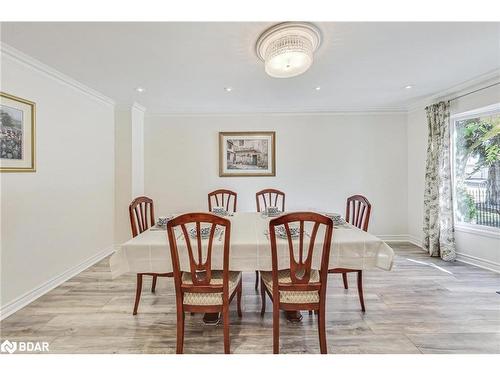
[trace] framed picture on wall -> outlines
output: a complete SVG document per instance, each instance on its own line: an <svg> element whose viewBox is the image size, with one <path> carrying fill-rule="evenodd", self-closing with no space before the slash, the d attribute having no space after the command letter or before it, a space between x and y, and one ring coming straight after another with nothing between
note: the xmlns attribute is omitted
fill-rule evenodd
<svg viewBox="0 0 500 375"><path fill-rule="evenodd" d="M35 172L35 116L36 108L35 103L0 91L0 172Z"/></svg>
<svg viewBox="0 0 500 375"><path fill-rule="evenodd" d="M275 143L275 132L219 132L219 176L223 177L256 176L276 176Z"/></svg>

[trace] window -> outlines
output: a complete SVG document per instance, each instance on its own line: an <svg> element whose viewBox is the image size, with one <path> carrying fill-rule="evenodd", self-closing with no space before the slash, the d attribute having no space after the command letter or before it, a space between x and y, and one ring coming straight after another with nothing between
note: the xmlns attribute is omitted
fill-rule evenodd
<svg viewBox="0 0 500 375"><path fill-rule="evenodd" d="M455 220L457 224L474 225L500 229L500 104L462 114L452 117L452 150Z"/></svg>

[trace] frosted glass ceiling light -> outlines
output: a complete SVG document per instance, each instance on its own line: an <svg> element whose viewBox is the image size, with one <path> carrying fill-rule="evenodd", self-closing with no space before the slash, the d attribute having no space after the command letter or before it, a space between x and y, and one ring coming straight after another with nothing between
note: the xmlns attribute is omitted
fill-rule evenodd
<svg viewBox="0 0 500 375"><path fill-rule="evenodd" d="M319 46L321 41L319 29L313 25L308 23L286 22L274 26L265 31L259 38L256 45L256 51L259 58L264 61L266 73L272 77L281 78L287 78L297 76L307 71L313 63L313 55Z"/></svg>

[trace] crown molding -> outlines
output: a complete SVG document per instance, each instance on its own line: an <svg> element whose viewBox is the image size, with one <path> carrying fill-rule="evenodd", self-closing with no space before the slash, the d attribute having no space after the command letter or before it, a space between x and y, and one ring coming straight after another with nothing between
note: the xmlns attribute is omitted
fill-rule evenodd
<svg viewBox="0 0 500 375"><path fill-rule="evenodd" d="M476 77L449 88L413 102L408 105L406 110L409 113L419 110L423 110L425 107L434 102L444 100L448 100L456 96L458 96L464 93L478 88L494 81L500 81L500 68L499 68L484 74Z"/></svg>
<svg viewBox="0 0 500 375"><path fill-rule="evenodd" d="M7 44L4 42L0 42L0 50L3 58L7 57L26 66L44 74L49 77L55 79L69 87L73 88L88 96L105 104L111 106L115 107L115 101L112 99L89 87L57 70L39 61Z"/></svg>
<svg viewBox="0 0 500 375"><path fill-rule="evenodd" d="M140 111L144 113L146 112L146 107L136 102L134 102L131 107L133 109L139 110Z"/></svg>
<svg viewBox="0 0 500 375"><path fill-rule="evenodd" d="M132 110L137 110L141 112L146 113L147 108L144 106L136 102L131 103L133 104L123 103L117 103L115 106L115 111L125 112L129 112Z"/></svg>
<svg viewBox="0 0 500 375"><path fill-rule="evenodd" d="M286 111L281 108L272 109L268 107L265 111L261 108L254 111L225 111L221 110L217 111L206 111L180 110L164 112L147 112L145 117L221 117L244 116L313 116L336 115L403 115L407 113L407 109L377 109L375 108L369 109L335 110L331 109L329 110L324 108L320 109L310 109L298 111Z"/></svg>

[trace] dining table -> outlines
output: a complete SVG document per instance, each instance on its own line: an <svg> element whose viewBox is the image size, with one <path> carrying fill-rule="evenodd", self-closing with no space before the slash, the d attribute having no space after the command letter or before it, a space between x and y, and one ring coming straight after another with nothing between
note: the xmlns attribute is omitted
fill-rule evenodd
<svg viewBox="0 0 500 375"><path fill-rule="evenodd" d="M224 217L231 222L229 266L230 270L246 272L254 271L272 271L272 262L269 235L269 222L272 218L262 213L256 212L235 212ZM329 269L340 268L357 270L378 269L390 271L393 265L394 251L383 240L344 221L334 225L329 261ZM142 233L122 244L110 258L111 277L115 278L127 273L163 273L172 272L172 264L166 229L155 225ZM222 269L223 259L223 236L218 236L213 245L212 256L212 269ZM278 238L278 268L289 268L290 254L287 240ZM185 244L182 232L179 230L175 233L179 250L179 258L181 270L190 271L188 252L181 249ZM319 268L321 260L321 251L314 250L312 262L314 268ZM317 234L314 249L322 245L323 237L320 229Z"/></svg>

